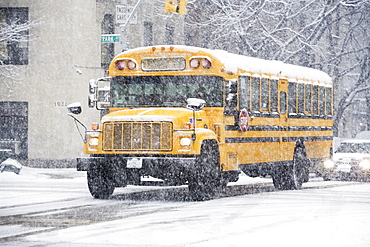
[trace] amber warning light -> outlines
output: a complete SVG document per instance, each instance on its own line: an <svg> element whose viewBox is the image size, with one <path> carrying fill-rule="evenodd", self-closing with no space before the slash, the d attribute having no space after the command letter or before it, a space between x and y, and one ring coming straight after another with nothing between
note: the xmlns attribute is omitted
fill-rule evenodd
<svg viewBox="0 0 370 247"><path fill-rule="evenodd" d="M98 130L99 128L99 124L97 123L92 123L92 127L91 125L92 130Z"/></svg>

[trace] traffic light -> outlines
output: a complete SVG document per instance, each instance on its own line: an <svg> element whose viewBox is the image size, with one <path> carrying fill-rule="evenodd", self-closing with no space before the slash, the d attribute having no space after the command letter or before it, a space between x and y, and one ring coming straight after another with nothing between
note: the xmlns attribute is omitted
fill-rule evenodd
<svg viewBox="0 0 370 247"><path fill-rule="evenodd" d="M165 3L165 12L168 13L177 13L179 12L179 8L177 0L166 0Z"/></svg>
<svg viewBox="0 0 370 247"><path fill-rule="evenodd" d="M166 13L170 13L184 15L187 13L186 7L187 3L187 0L165 0L165 11Z"/></svg>
<svg viewBox="0 0 370 247"><path fill-rule="evenodd" d="M179 0L179 5L178 3L179 9L178 14L183 15L185 15L187 12L186 6L188 2L186 1L188 0Z"/></svg>

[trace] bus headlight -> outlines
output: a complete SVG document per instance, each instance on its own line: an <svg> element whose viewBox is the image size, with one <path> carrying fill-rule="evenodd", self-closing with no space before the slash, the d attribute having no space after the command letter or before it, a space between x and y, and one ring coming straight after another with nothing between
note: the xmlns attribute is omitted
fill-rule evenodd
<svg viewBox="0 0 370 247"><path fill-rule="evenodd" d="M190 146L192 141L190 138L181 138L180 141L180 145L183 146Z"/></svg>
<svg viewBox="0 0 370 247"><path fill-rule="evenodd" d="M366 160L361 160L359 164L360 168L365 169L363 170L367 170L370 169L370 160L364 159Z"/></svg>
<svg viewBox="0 0 370 247"><path fill-rule="evenodd" d="M324 167L328 169L334 168L335 164L335 162L333 160L329 159L324 162Z"/></svg>
<svg viewBox="0 0 370 247"><path fill-rule="evenodd" d="M98 146L99 142L99 139L97 138L90 138L88 141L89 146Z"/></svg>

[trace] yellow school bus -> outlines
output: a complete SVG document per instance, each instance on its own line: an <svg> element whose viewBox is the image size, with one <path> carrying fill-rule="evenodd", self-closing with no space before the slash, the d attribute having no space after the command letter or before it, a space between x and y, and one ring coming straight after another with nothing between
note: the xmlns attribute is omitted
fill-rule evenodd
<svg viewBox="0 0 370 247"><path fill-rule="evenodd" d="M331 156L333 129L333 90L331 78L325 73L314 69L291 65L278 61L265 60L233 54L223 51L184 46L154 46L133 49L117 55L112 61L107 72L108 77L90 81L89 106L106 111L99 124L94 124L91 130L86 131L84 152L91 156L77 159L77 170L87 171L88 185L92 196L96 198L108 198L116 187L140 183L140 177L148 175L165 180L173 184L188 184L189 192L193 200L203 200L211 198L218 189L226 186L228 182L237 181L240 171L250 176L271 176L277 189L300 189L303 183L308 181L310 167ZM81 111L79 104L68 108L73 114Z"/></svg>

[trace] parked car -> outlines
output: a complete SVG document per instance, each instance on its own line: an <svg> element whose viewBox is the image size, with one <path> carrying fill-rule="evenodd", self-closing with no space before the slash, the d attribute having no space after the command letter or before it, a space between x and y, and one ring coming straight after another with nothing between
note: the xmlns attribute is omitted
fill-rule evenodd
<svg viewBox="0 0 370 247"><path fill-rule="evenodd" d="M4 171L9 172L13 172L17 174L19 174L22 168L22 165L16 160L9 158L7 159L1 163L0 164L0 172L3 173Z"/></svg>
<svg viewBox="0 0 370 247"><path fill-rule="evenodd" d="M329 180L334 178L342 180L370 180L370 140L362 140L355 139L351 140L342 141L341 143L333 155L333 159L327 160L324 164L325 170L323 176L325 180Z"/></svg>
<svg viewBox="0 0 370 247"><path fill-rule="evenodd" d="M364 131L357 133L354 139L366 140L370 140L370 131Z"/></svg>

